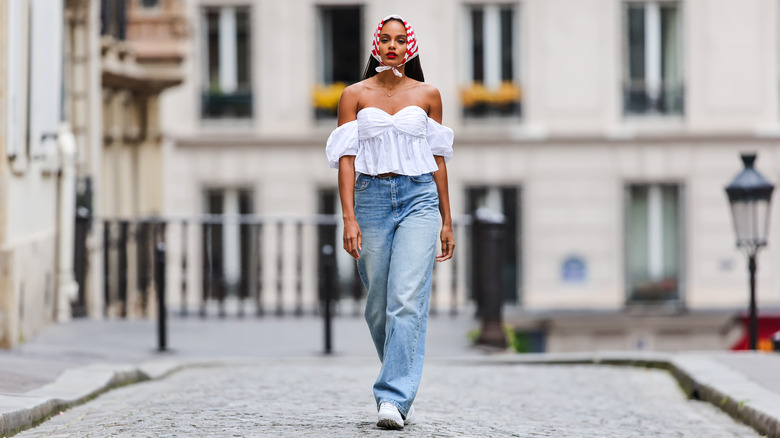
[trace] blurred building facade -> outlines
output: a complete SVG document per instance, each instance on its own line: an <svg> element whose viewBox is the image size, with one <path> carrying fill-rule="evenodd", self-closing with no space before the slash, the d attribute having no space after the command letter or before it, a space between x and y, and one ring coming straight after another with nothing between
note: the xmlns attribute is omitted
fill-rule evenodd
<svg viewBox="0 0 780 438"><path fill-rule="evenodd" d="M181 83L184 77L181 65L185 55L180 43L188 31L182 0L103 0L100 5L99 32L100 62L102 148L99 163L100 183L90 211L95 211L96 221L91 222L94 228L90 231L94 244L84 252L90 255L86 277L84 294L79 297L86 314L93 316L132 316L141 314L154 300L146 300L148 290L138 275L139 263L125 254L107 256L106 248L114 247L119 240L126 243L128 253L136 254L144 243L140 233L120 221L160 216L163 211L162 188L163 157L159 110L159 100L162 92Z"/></svg>
<svg viewBox="0 0 780 438"><path fill-rule="evenodd" d="M780 102L778 90L778 4L773 0L706 1L562 0L393 2L338 1L190 0L185 11L194 29L187 41L184 84L164 97L161 106L164 131L172 136L164 146L163 212L167 215L231 214L304 215L336 212L336 172L326 166L323 144L336 125L334 108L343 85L359 80L367 59L372 29L381 16L400 13L416 28L426 80L441 90L444 106L444 124L455 130L455 155L449 166L453 214L460 220L482 206L504 213L507 221L504 278L506 300L530 311L663 309L672 311L744 308L747 297L747 272L735 247L730 215L723 188L740 169L739 151L758 151L758 168L774 181L780 181ZM455 268L459 287L435 297L442 306L469 301L470 234L460 229L457 260L437 267L437 287L446 289ZM774 267L780 262L780 233L770 233L771 243L759 262L759 302L763 306L780 306L780 280ZM309 304L315 303L315 255L304 258L304 290ZM238 279L242 257L236 252L223 267ZM238 251L238 233L222 242L226 251ZM199 274L190 270L187 283L199 288ZM292 302L293 284L285 283L286 306ZM780 224L780 213L774 207L772 225ZM275 282L273 268L263 281Z"/></svg>
<svg viewBox="0 0 780 438"><path fill-rule="evenodd" d="M589 310L597 315L548 327L548 350L611 348L620 342L668 349L681 344L652 335L663 331L698 335L700 347L721 342L706 333L721 322L707 322L707 311L744 309L747 297L747 272L736 248L723 186L740 170L739 151L757 151L759 169L773 181L780 181L780 116L778 6L774 0L649 0L399 1L392 5L344 0L65 0L50 8L45 0L0 2L0 245L0 346L12 346L49 322L77 316L134 316L153 306L141 270L141 229L121 224L136 218L259 215L288 225L264 228L260 255L247 249L242 228L227 224L208 237L195 228L167 231L169 266L189 266L188 270L169 269L168 284L186 285L190 295L168 294L172 305L197 304L207 289L205 269L216 271L227 292L263 287L262 306L317 308L317 229L297 227L287 219L339 213L335 171L327 167L323 146L335 123L335 106L343 86L361 79L374 24L383 16L398 12L415 25L426 79L442 91L445 124L456 130L455 156L450 164L450 193L457 226L458 253L453 262L436 266L434 307L457 308L472 301L473 239L466 222L479 207L503 213L507 228L502 269L505 301L533 314ZM759 260L758 301L761 307L780 307L779 233L770 231L770 244ZM629 337L600 316L695 312L704 319L688 319L682 329L624 317L621 324L639 327ZM343 278L355 277L351 259L339 250L339 272ZM204 248L218 246L219 258L206 260ZM606 333L607 342L599 345L588 331ZM264 266L256 279L246 268L259 262ZM777 232L780 213L773 206L772 227Z"/></svg>
<svg viewBox="0 0 780 438"><path fill-rule="evenodd" d="M17 0L0 3L0 210L0 347L12 347L54 321L66 321L73 316L102 316L108 312L105 305L108 288L104 288L103 230L93 225L92 218L116 215L160 214L161 209L161 157L157 102L162 91L181 82L182 74L177 69L183 56L175 44L186 30L177 0L61 0Z"/></svg>
<svg viewBox="0 0 780 438"><path fill-rule="evenodd" d="M68 119L64 95L65 83L63 60L66 49L63 39L65 2L46 2L35 0L21 0L0 3L0 146L0 276L0 347L10 347L36 333L41 327L55 320L67 320L70 316L70 301L78 291L73 274L73 231L75 199L75 141Z"/></svg>

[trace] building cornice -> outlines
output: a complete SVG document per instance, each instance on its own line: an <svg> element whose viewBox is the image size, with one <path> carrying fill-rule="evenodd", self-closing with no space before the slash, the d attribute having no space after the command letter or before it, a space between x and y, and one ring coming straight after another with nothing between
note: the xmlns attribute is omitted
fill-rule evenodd
<svg viewBox="0 0 780 438"><path fill-rule="evenodd" d="M677 146L681 144L705 144L709 146L731 146L735 143L759 145L763 144L780 145L780 137L760 136L749 133L700 134L642 135L616 138L607 136L587 135L557 136L553 135L542 138L519 138L508 136L499 136L489 137L465 134L460 135L455 131L455 145L469 145L511 147L558 145L596 145L625 146L647 145L660 146ZM324 147L328 134L316 134L300 136L292 136L245 134L226 135L222 133L208 133L194 136L172 136L174 143L180 147L213 147L217 146L238 147L272 147L287 146Z"/></svg>

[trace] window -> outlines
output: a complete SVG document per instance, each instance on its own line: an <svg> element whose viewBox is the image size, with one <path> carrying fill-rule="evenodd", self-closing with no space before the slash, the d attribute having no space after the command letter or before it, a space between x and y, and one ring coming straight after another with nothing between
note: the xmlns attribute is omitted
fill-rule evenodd
<svg viewBox="0 0 780 438"><path fill-rule="evenodd" d="M6 68L7 80L4 91L6 92L4 105L6 130L6 153L8 157L14 159L21 156L25 153L24 138L25 114L27 114L26 105L26 91L23 85L24 78L27 73L25 67L27 63L23 47L25 27L22 25L24 14L22 2L6 2L6 22L1 24L6 28L6 42L7 52L1 56L6 56L4 68Z"/></svg>
<svg viewBox="0 0 780 438"><path fill-rule="evenodd" d="M117 40L125 40L127 28L126 3L124 0L101 0L101 35L106 36L106 35L114 37Z"/></svg>
<svg viewBox="0 0 780 438"><path fill-rule="evenodd" d="M678 2L625 2L624 86L623 95L625 114L647 114L678 115L683 113L684 93L683 83L680 9Z"/></svg>
<svg viewBox="0 0 780 438"><path fill-rule="evenodd" d="M141 0L141 5L145 8L149 9L158 7L160 2L159 0Z"/></svg>
<svg viewBox="0 0 780 438"><path fill-rule="evenodd" d="M463 74L466 83L461 92L461 100L465 116L477 117L493 115L502 116L515 116L521 113L521 92L518 81L517 50L519 46L517 39L518 32L516 7L511 5L466 6L464 17L464 57Z"/></svg>
<svg viewBox="0 0 780 438"><path fill-rule="evenodd" d="M627 303L658 303L679 302L681 298L680 286L682 257L681 234L681 187L675 184L633 184L626 187L626 259Z"/></svg>
<svg viewBox="0 0 780 438"><path fill-rule="evenodd" d="M203 15L204 47L204 80L202 94L202 118L207 119L217 119L221 118L244 119L251 118L253 113L252 108L253 98L251 84L250 10L246 7L225 7L213 8L204 8Z"/></svg>
<svg viewBox="0 0 780 438"><path fill-rule="evenodd" d="M474 217L479 209L485 208L503 215L505 220L503 244L501 250L503 265L501 269L504 301L508 303L517 303L521 302L519 294L521 286L521 242L520 205L521 193L519 188L503 186L473 186L466 189L466 199L469 213ZM477 294L479 287L479 276L475 275L478 267L478 257L481 246L475 229L472 222L471 230L470 247L471 259L470 263L471 271L470 277L472 298L478 299Z"/></svg>
<svg viewBox="0 0 780 438"><path fill-rule="evenodd" d="M57 156L57 138L59 126L62 120L62 106L64 86L63 79L63 5L55 6L43 0L36 0L30 4L30 13L29 88L28 125L29 155L34 158L52 158ZM48 164L55 164L53 160Z"/></svg>
<svg viewBox="0 0 780 438"><path fill-rule="evenodd" d="M317 118L328 118L335 117L338 102L341 92L347 85L360 81L363 73L363 60L362 56L366 51L361 38L362 32L362 10L360 6L321 6L318 10L318 63L317 82L313 94L313 102Z"/></svg>
<svg viewBox="0 0 780 438"><path fill-rule="evenodd" d="M247 268L250 264L251 229L249 224L236 222L236 215L248 215L253 213L252 191L243 189L212 189L205 192L206 214L222 216L219 221L203 224L203 287L204 297L216 298L229 296L248 297L252 270Z"/></svg>

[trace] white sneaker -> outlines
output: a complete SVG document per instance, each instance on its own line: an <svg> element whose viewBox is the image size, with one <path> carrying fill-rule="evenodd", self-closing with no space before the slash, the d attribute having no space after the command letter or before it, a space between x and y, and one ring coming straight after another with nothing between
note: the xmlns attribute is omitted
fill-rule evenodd
<svg viewBox="0 0 780 438"><path fill-rule="evenodd" d="M404 425L412 424L414 421L415 411L413 406L410 406L409 410L405 419L404 420Z"/></svg>
<svg viewBox="0 0 780 438"><path fill-rule="evenodd" d="M377 426L384 429L394 429L399 430L404 428L404 421L400 413L396 407L390 403L384 402L380 404L378 416Z"/></svg>

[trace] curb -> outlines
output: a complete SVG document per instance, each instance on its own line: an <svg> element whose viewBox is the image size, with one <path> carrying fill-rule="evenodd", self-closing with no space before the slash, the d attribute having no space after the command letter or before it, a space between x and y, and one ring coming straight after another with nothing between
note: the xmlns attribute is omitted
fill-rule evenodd
<svg viewBox="0 0 780 438"><path fill-rule="evenodd" d="M672 361L672 373L689 397L708 402L717 407L735 419L751 427L761 434L769 438L780 438L780 396L766 389L744 376L706 358L683 356Z"/></svg>
<svg viewBox="0 0 780 438"><path fill-rule="evenodd" d="M472 363L476 362L509 365L559 364L564 365L602 365L627 366L660 369L669 372L677 381L684 393L690 398L707 402L718 408L736 420L751 427L766 438L780 438L780 394L776 394L728 367L705 355L689 354L637 353L628 354L618 353L577 354L528 354L521 356L496 356L479 360L464 360Z"/></svg>
<svg viewBox="0 0 780 438"><path fill-rule="evenodd" d="M88 402L103 393L120 386L162 378L186 366L184 362L169 360L162 360L142 363L138 366L99 364L64 371L54 382L23 394L0 394L0 436L10 436L40 424L65 409Z"/></svg>
<svg viewBox="0 0 780 438"><path fill-rule="evenodd" d="M66 370L53 382L23 394L0 393L0 437L12 436L25 430L35 427L64 410L89 402L100 395L115 388L141 382L161 379L185 368L218 366L227 363L237 364L254 362L256 359L236 358L189 358L184 360L167 359L153 360L134 365L112 364L97 364Z"/></svg>

